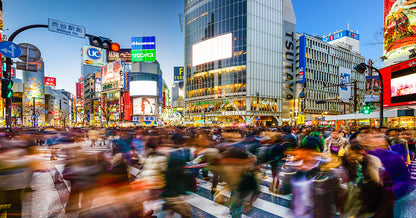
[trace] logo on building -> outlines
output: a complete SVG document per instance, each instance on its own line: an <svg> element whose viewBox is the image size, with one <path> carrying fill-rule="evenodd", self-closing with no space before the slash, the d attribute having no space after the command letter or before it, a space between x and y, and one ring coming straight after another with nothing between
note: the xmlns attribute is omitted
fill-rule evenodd
<svg viewBox="0 0 416 218"><path fill-rule="evenodd" d="M88 57L92 59L93 60L100 60L102 56L102 53L97 48L91 47L89 48L88 48L86 52Z"/></svg>

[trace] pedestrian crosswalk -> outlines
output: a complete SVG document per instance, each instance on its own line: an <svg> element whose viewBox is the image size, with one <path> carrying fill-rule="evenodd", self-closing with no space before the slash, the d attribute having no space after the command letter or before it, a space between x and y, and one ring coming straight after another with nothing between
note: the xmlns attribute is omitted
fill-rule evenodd
<svg viewBox="0 0 416 218"><path fill-rule="evenodd" d="M411 178L412 180L416 181L416 161L412 161L410 164L410 168Z"/></svg>
<svg viewBox="0 0 416 218"><path fill-rule="evenodd" d="M270 170L265 170L265 173L269 175L260 186L260 195L253 205L253 209L250 213L243 216L244 217L291 217L290 208L290 203L291 195L280 195L270 192L268 186L264 185L269 183L271 177ZM194 193L189 193L188 197L188 201L192 207L194 214L198 214L198 217L228 217L230 213L228 205L216 203L213 198L215 197L211 193L212 182L197 178L198 191ZM59 174L62 174L64 167L63 163L56 165L56 169ZM230 193L224 193L224 199L230 199ZM129 171L137 173L138 169L130 167ZM67 187L69 192L69 184L65 181L64 181ZM217 185L218 190L220 190L224 187Z"/></svg>

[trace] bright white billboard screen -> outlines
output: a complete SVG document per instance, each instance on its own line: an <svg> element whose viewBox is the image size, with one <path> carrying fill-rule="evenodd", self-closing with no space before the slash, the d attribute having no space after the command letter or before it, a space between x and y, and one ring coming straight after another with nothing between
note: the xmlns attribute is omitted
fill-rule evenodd
<svg viewBox="0 0 416 218"><path fill-rule="evenodd" d="M155 81L130 81L129 85L130 91L130 96L157 96L157 82Z"/></svg>
<svg viewBox="0 0 416 218"><path fill-rule="evenodd" d="M139 97L137 98L133 98L133 115L154 115L156 112L156 99L154 98Z"/></svg>
<svg viewBox="0 0 416 218"><path fill-rule="evenodd" d="M192 46L192 66L195 66L206 63L223 59L232 58L232 32L224 35L219 36L197 43Z"/></svg>

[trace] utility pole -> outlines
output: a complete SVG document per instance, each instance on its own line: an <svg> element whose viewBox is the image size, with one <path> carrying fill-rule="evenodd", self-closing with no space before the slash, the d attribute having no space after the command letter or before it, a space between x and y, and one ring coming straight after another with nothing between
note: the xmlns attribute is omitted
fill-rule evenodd
<svg viewBox="0 0 416 218"><path fill-rule="evenodd" d="M369 65L368 70L369 76L372 76L372 69L373 71L372 67L373 63L371 59L369 59L368 62L368 67Z"/></svg>
<svg viewBox="0 0 416 218"><path fill-rule="evenodd" d="M36 122L36 110L35 101L35 97L32 97L33 101L33 121L32 119L33 123L33 127L35 127L35 122L36 124L35 120Z"/></svg>

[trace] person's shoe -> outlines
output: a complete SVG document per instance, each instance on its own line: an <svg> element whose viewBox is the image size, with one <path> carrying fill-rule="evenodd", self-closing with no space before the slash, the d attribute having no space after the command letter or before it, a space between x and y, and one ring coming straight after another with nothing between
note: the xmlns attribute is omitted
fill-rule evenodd
<svg viewBox="0 0 416 218"><path fill-rule="evenodd" d="M57 158L53 157L50 158L51 161L58 160Z"/></svg>
<svg viewBox="0 0 416 218"><path fill-rule="evenodd" d="M202 179L208 181L206 180L210 180L212 178L208 176L207 177L203 177Z"/></svg>

